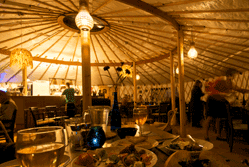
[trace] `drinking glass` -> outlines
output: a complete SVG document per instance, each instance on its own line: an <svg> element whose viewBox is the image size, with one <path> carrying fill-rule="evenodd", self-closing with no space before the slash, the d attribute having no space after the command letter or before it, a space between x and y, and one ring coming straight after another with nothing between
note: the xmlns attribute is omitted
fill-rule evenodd
<svg viewBox="0 0 249 167"><path fill-rule="evenodd" d="M21 130L17 132L16 150L16 154L17 158L23 167L30 167L28 166L36 167L40 167L44 166L51 167L55 167L59 166L62 161L65 149L65 137L63 127L59 126L55 126L47 127L49 126L45 127L40 127Z"/></svg>
<svg viewBox="0 0 249 167"><path fill-rule="evenodd" d="M147 109L148 108L142 107L144 108L140 107L142 108L134 108L133 111L133 117L136 123L139 127L139 132L140 134L138 135L142 136L142 128L141 126L146 122L148 114Z"/></svg>

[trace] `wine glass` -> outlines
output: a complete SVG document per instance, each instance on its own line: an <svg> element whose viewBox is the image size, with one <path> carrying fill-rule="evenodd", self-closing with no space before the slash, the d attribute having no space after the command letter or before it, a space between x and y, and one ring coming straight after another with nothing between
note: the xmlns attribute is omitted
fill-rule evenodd
<svg viewBox="0 0 249 167"><path fill-rule="evenodd" d="M39 127L21 130L17 131L16 152L17 159L18 159L22 166L27 167L27 166L38 167L44 166L51 167L55 167L59 166L62 161L65 149L65 137L63 127L59 126L48 126L44 127Z"/></svg>
<svg viewBox="0 0 249 167"><path fill-rule="evenodd" d="M139 127L139 130L140 134L138 135L142 136L142 128L141 126L146 122L148 114L147 109L148 108L142 107L144 108L140 107L142 108L134 108L133 111L133 117L136 123Z"/></svg>

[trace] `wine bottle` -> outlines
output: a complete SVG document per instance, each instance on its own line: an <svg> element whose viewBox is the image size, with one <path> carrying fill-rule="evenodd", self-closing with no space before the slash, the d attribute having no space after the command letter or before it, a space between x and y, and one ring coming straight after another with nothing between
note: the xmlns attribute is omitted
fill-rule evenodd
<svg viewBox="0 0 249 167"><path fill-rule="evenodd" d="M121 117L118 104L117 97L117 92L114 92L114 102L112 110L110 114L111 114L111 131L114 131L121 128Z"/></svg>

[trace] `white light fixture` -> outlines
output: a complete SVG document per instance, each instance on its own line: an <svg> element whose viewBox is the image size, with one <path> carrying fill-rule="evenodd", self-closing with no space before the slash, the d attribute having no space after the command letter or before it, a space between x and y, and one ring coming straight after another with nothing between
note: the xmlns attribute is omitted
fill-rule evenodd
<svg viewBox="0 0 249 167"><path fill-rule="evenodd" d="M192 42L190 44L190 50L188 52L188 57L193 59L197 57L198 53L195 48L195 44L196 43Z"/></svg>
<svg viewBox="0 0 249 167"><path fill-rule="evenodd" d="M140 77L137 73L136 78L137 81L138 79L139 81Z"/></svg>
<svg viewBox="0 0 249 167"><path fill-rule="evenodd" d="M81 6L81 7L79 12L75 18L75 22L77 26L80 30L86 31L90 31L93 28L94 24L93 18L92 18L87 9L85 6Z"/></svg>
<svg viewBox="0 0 249 167"><path fill-rule="evenodd" d="M179 68L177 66L176 70L176 74L179 74Z"/></svg>

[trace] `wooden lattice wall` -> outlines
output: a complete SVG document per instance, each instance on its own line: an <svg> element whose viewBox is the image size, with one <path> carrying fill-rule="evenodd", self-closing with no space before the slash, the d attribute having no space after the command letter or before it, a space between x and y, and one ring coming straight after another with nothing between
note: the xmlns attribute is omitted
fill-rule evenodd
<svg viewBox="0 0 249 167"><path fill-rule="evenodd" d="M141 94L145 101L150 101L150 97L151 95L155 95L157 101L165 101L165 98L166 88L171 87L170 84L165 84L161 85L138 85L137 88L137 99ZM249 89L248 80L249 76L249 72L248 71L246 72L241 73L243 74L238 74L234 76L233 81L238 87L246 89ZM190 101L191 95L191 91L194 85L194 81L190 82L186 82L184 83L185 93L185 101L188 103ZM130 95L132 98L133 96L133 86L129 85L125 86L121 86L120 89L120 99L122 99L123 98L125 94ZM205 81L201 80L203 84L203 92L204 90L204 86L206 81L210 81L217 78L218 77L214 78L210 78L206 80ZM236 93L236 97L237 95L239 99L241 102L243 98L243 94L241 93ZM247 100L249 95L247 94L245 94L245 100ZM178 85L176 82L176 86L179 92L179 90ZM204 101L207 96L206 97L206 94L203 98ZM156 90L157 88L157 92Z"/></svg>

